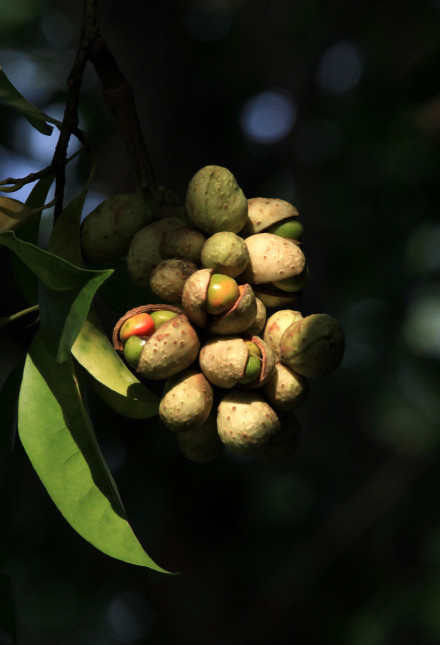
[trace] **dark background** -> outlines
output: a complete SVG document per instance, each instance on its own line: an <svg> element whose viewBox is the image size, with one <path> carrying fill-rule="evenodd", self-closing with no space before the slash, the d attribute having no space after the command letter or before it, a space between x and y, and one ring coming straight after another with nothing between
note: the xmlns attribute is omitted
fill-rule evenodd
<svg viewBox="0 0 440 645"><path fill-rule="evenodd" d="M135 93L137 107L158 182L176 191L183 200L189 179L202 165L215 164L229 167L247 196L283 197L298 206L305 228L304 248L312 277L298 306L304 314L325 311L338 319L347 333L347 350L342 366L334 375L312 381L310 399L299 412L303 441L297 454L278 465L226 455L210 465L197 465L182 458L170 434L153 421L130 421L111 413L91 395L89 402L98 438L115 477L135 531L153 559L179 577L153 577L145 570L112 560L86 543L66 524L41 485L18 441L1 474L0 566L12 581L20 645L115 645L119 644L240 645L315 643L346 645L434 645L440 641L440 472L438 459L440 428L440 238L438 184L440 165L440 2L276 0L238 0L146 3L103 1L101 30ZM59 118L65 99L65 85L80 33L81 11L78 3L20 0L0 7L0 62L13 83L43 110ZM129 165L118 134L104 106L92 68L86 73L81 104L81 124L93 141L100 163L87 205L89 209L108 195L133 189ZM20 117L0 105L0 175L22 176L48 163L55 141L33 133ZM23 355L33 332L24 320L2 330L1 380ZM26 306L14 290L7 250L1 249L2 316ZM69 192L82 186L81 166L71 169Z"/></svg>

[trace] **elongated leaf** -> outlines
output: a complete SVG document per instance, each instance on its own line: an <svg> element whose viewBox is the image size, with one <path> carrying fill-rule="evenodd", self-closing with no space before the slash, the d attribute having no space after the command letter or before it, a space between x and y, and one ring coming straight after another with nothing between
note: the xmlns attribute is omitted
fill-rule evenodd
<svg viewBox="0 0 440 645"><path fill-rule="evenodd" d="M66 360L70 353L71 347L85 320L95 293L102 283L111 275L112 271L108 270L97 271L82 269L36 246L18 239L12 231L0 234L0 241L17 254L41 281L39 299L41 324L44 338L50 351L56 356L59 362Z"/></svg>
<svg viewBox="0 0 440 645"><path fill-rule="evenodd" d="M126 366L115 351L112 345L101 329L97 321L86 320L72 348L72 353L75 358L92 378L92 385L102 399L113 409L121 415L136 419L147 418L158 414L159 398L149 391L132 373Z"/></svg>
<svg viewBox="0 0 440 645"><path fill-rule="evenodd" d="M31 125L41 133L45 135L50 135L54 129L48 123L54 124L61 129L62 123L44 113L26 99L14 86L8 78L2 68L0 68L0 100L21 113L28 120Z"/></svg>
<svg viewBox="0 0 440 645"><path fill-rule="evenodd" d="M38 278L18 256L12 255L12 266L14 275L18 288L26 300L31 304L36 304L38 300ZM55 175L50 175L41 179L37 182L26 200L26 205L30 208L40 208L45 202L51 186L55 178ZM19 230L16 234L18 238L33 244L37 243L41 217L41 213L35 213Z"/></svg>
<svg viewBox="0 0 440 645"><path fill-rule="evenodd" d="M25 450L37 473L55 504L68 522L80 535L104 553L123 561L167 573L152 560L143 549L129 524L114 481L105 463L96 440L93 429L84 408L71 360L58 364L46 349L38 332L32 343L26 360L19 400L18 421L19 436Z"/></svg>
<svg viewBox="0 0 440 645"><path fill-rule="evenodd" d="M1 428L0 429L0 454L6 454L12 450L15 440L17 417L17 406L24 363L24 359L15 366L9 374L0 391Z"/></svg>

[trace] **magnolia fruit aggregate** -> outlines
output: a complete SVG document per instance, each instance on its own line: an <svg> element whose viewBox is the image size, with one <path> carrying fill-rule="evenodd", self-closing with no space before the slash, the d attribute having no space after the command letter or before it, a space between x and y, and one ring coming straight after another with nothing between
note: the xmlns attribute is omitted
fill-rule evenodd
<svg viewBox="0 0 440 645"><path fill-rule="evenodd" d="M162 390L158 414L163 425L172 432L183 455L198 463L206 463L219 456L224 448L231 453L273 461L289 457L299 446L300 428L295 412L308 398L310 391L309 379L329 375L338 368L344 354L344 332L335 318L323 313L306 315L291 306L300 296L307 284L309 272L303 245L303 226L295 206L281 199L259 197L247 199L232 173L227 168L211 165L200 169L189 182L183 207L175 198L158 214L139 217L121 248L120 257L126 257L127 272L133 283L145 289L146 303L153 294L160 301L131 309L115 324L112 345L146 386L151 381ZM98 236L111 217L102 215L108 208L105 204L83 222L83 251L86 259L93 256L88 229L93 224ZM119 235L124 217L114 217L115 231L107 230L107 236Z"/></svg>

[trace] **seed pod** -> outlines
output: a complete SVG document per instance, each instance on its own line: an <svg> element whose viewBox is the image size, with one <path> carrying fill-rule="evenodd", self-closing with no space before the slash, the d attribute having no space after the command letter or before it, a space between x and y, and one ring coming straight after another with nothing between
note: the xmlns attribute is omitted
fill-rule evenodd
<svg viewBox="0 0 440 645"><path fill-rule="evenodd" d="M180 306L184 285L189 276L193 274L197 270L197 266L190 261L173 258L161 261L152 271L150 278L150 288L160 299Z"/></svg>
<svg viewBox="0 0 440 645"><path fill-rule="evenodd" d="M190 460L199 463L207 463L212 461L219 457L224 447L217 432L217 413L212 411L207 420L195 429L188 432L180 432L176 433L177 443L182 454Z"/></svg>
<svg viewBox="0 0 440 645"><path fill-rule="evenodd" d="M248 206L246 197L229 170L220 166L210 165L201 169L194 175L189 184L185 202L186 211L189 219L195 227L208 235L221 231L230 231L236 233L240 231L246 222Z"/></svg>
<svg viewBox="0 0 440 645"><path fill-rule="evenodd" d="M243 455L256 455L268 441L280 431L281 426L279 418L275 412L259 393L238 391L234 390L224 396L221 401L218 408L217 423L218 433L221 440L230 451Z"/></svg>
<svg viewBox="0 0 440 645"><path fill-rule="evenodd" d="M107 199L86 216L81 225L81 247L84 258L90 262L117 259L126 255L131 241L135 234L152 220L154 212L151 202L147 202L139 192L115 195Z"/></svg>
<svg viewBox="0 0 440 645"><path fill-rule="evenodd" d="M146 378L158 380L167 378L182 371L191 365L196 359L200 346L200 342L196 332L186 317L180 309L171 305L147 305L138 307L127 312L117 323L113 331L113 346L118 352L123 353L123 346L119 338L119 331L124 322L136 314L144 312L151 313L155 311L168 310L177 314L173 319L163 322L160 326L148 339L142 349L136 373Z"/></svg>
<svg viewBox="0 0 440 645"><path fill-rule="evenodd" d="M195 369L189 368L167 379L159 408L159 415L162 422L173 432L190 431L204 423L210 414L213 400L213 391L211 385L202 373Z"/></svg>
<svg viewBox="0 0 440 645"><path fill-rule="evenodd" d="M174 229L184 227L184 223L181 219L175 218L164 218L148 225L140 229L133 237L129 245L126 264L129 277L136 285L143 287L149 287L150 274L153 268L159 264L164 259L160 253L160 245L163 238L166 233Z"/></svg>
<svg viewBox="0 0 440 645"><path fill-rule="evenodd" d="M234 304L224 313L214 316L209 315L207 309L207 303L209 303L208 292L213 275L213 269L200 269L191 275L185 283L182 293L182 306L189 319L196 325L200 327L208 327L212 333L230 334L243 332L253 323L257 314L257 306L253 292L249 285L236 285L238 296ZM228 276L224 277L229 280L234 281Z"/></svg>
<svg viewBox="0 0 440 645"><path fill-rule="evenodd" d="M289 309L283 309L272 314L267 320L264 330L263 338L273 349L276 355L279 356L279 349L282 337L287 328L293 323L303 318L302 314L298 311Z"/></svg>
<svg viewBox="0 0 440 645"><path fill-rule="evenodd" d="M285 365L279 362L277 362L269 379L264 385L264 392L269 402L275 409L283 411L290 411L296 409L307 399L309 392L309 384L305 377L295 372Z"/></svg>
<svg viewBox="0 0 440 645"><path fill-rule="evenodd" d="M345 342L345 335L338 322L328 314L313 314L291 324L283 334L280 345L280 360L296 372L307 377L316 377L330 374L337 369L343 357Z"/></svg>
<svg viewBox="0 0 440 645"><path fill-rule="evenodd" d="M170 231L165 234L160 245L160 253L163 258L168 259L174 258L183 259L195 263L200 261L202 248L207 238L199 231L193 228L185 227L181 227Z"/></svg>
<svg viewBox="0 0 440 645"><path fill-rule="evenodd" d="M235 278L244 271L249 261L249 255L246 244L243 239L234 233L229 231L221 231L213 235L207 239L201 251L201 263L204 268L212 268L214 272L230 276Z"/></svg>
<svg viewBox="0 0 440 645"><path fill-rule="evenodd" d="M245 330L246 334L251 335L260 335L264 328L266 323L266 318L267 314L265 305L263 303L260 299L256 297L257 313L253 322L250 327Z"/></svg>
<svg viewBox="0 0 440 645"><path fill-rule="evenodd" d="M199 364L204 374L209 381L219 387L228 389L239 385L243 388L250 389L262 386L269 378L275 364L275 359L272 349L258 336L243 338L239 336L225 336L210 339L202 346L199 356ZM248 383L240 385L245 375L246 367L250 352L247 340L252 341L259 349L261 353L261 367L260 372L254 380Z"/></svg>
<svg viewBox="0 0 440 645"><path fill-rule="evenodd" d="M251 284L266 285L281 280L299 275L305 269L305 256L299 247L291 240L287 239L268 233L259 233L246 238L245 242L249 251L250 261L246 269L239 277L239 282L247 282Z"/></svg>
<svg viewBox="0 0 440 645"><path fill-rule="evenodd" d="M265 285L252 285L255 296L259 298L264 304L267 309L275 309L289 305L296 301L301 296L301 291L289 294L281 292L280 290L276 290L273 286L266 287Z"/></svg>
<svg viewBox="0 0 440 645"><path fill-rule="evenodd" d="M292 218L298 218L299 214L296 208L291 204L284 200L276 198L268 198L256 197L248 200L248 218L245 225L242 230L242 235L245 237L266 231L271 226Z"/></svg>

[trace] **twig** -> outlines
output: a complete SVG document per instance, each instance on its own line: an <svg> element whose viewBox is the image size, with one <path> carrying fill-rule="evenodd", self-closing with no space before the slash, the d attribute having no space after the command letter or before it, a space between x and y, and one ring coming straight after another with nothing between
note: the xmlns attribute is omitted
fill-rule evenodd
<svg viewBox="0 0 440 645"><path fill-rule="evenodd" d="M19 190L25 185L32 183L55 172L55 167L53 161L51 164L37 172L31 173L24 177L20 178L14 178L10 177L0 181L0 192L14 192ZM84 150L84 146L65 160L66 165L80 154Z"/></svg>

